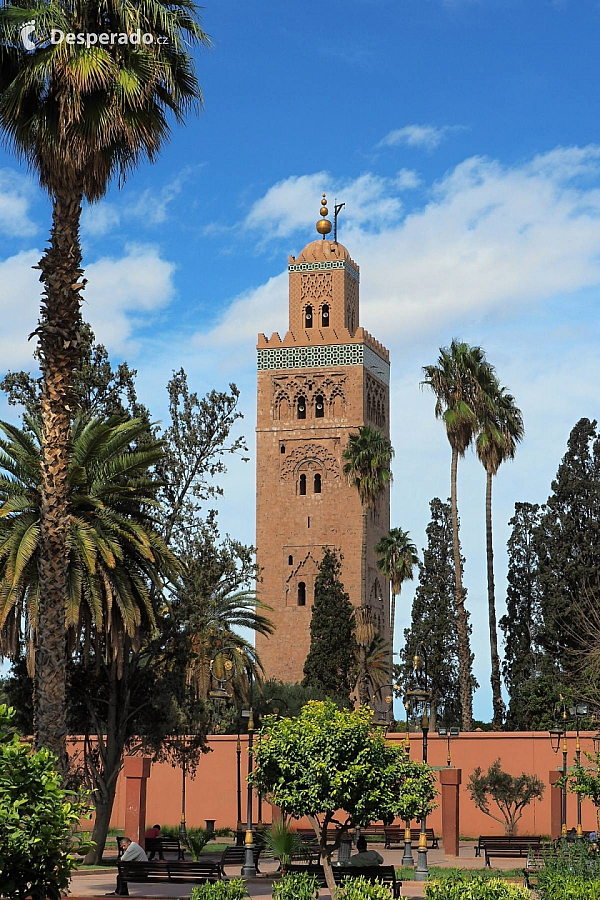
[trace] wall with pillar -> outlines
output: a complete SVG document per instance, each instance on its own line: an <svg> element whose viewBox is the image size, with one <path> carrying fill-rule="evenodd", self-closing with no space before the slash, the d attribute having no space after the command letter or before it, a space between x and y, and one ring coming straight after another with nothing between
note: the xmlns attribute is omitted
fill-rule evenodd
<svg viewBox="0 0 600 900"><path fill-rule="evenodd" d="M547 786L544 798L531 804L525 811L519 825L519 833L549 835L554 831L551 823L553 808L560 824L559 790L550 788L549 774L562 764L562 754L553 754L548 733L473 732L453 739L450 746L452 766L462 770L462 783L457 787L460 798L460 835L474 838L481 834L503 834L502 824L486 816L474 807L467 790L468 778L477 765L486 768L497 758L501 759L503 769L515 775L525 772L537 774ZM236 827L236 740L235 736L212 736L209 741L210 752L201 757L195 778L187 780L187 823L192 826L204 825L205 818L215 818L217 827ZM177 826L180 820L181 800L181 770L164 763L153 763L147 786L146 822ZM119 779L113 817L111 824L121 830L125 827L126 802L125 781L122 773ZM441 768L446 765L447 745L446 739L433 734L429 740L429 763ZM593 829L595 825L595 810L590 801L583 801L583 829ZM569 793L567 803L567 822L569 829L576 824L576 796ZM411 757L421 759L421 738L419 734L410 734ZM439 832L443 831L441 802L428 821ZM568 733L568 763L572 766L575 750L575 734ZM582 734L582 751L593 752L592 732ZM242 738L242 774L245 778L247 762L246 740ZM244 820L246 813L246 788L242 784L242 811ZM266 822L271 821L271 808L265 803L263 817ZM390 741L403 741L403 734L388 735Z"/></svg>

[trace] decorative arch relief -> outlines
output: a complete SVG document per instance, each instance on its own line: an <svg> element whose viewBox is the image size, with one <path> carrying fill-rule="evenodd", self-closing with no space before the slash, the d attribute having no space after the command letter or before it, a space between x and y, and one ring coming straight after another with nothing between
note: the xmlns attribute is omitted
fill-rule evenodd
<svg viewBox="0 0 600 900"><path fill-rule="evenodd" d="M295 477L300 468L305 467L309 470L320 467L326 475L327 474L334 478L340 478L340 468L336 456L324 446L313 442L308 442L294 448L287 456L281 468L280 476L283 481L288 481Z"/></svg>

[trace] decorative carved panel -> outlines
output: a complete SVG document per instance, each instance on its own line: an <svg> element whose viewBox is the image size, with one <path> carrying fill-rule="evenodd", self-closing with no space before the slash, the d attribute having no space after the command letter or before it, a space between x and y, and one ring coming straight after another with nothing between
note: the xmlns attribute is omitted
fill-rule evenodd
<svg viewBox="0 0 600 900"><path fill-rule="evenodd" d="M281 468L280 477L284 482L295 478L300 469L311 471L321 467L324 472L336 479L340 477L340 469L338 461L334 454L323 446L314 442L309 442L294 448L286 457Z"/></svg>

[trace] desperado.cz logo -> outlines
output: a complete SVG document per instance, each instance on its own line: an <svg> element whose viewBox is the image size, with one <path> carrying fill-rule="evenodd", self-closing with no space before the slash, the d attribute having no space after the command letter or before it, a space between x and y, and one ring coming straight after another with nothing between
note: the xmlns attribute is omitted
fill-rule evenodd
<svg viewBox="0 0 600 900"><path fill-rule="evenodd" d="M139 29L130 33L121 32L117 33L66 33L59 29L51 29L49 43L55 45L64 42L70 45L80 45L88 47L99 45L131 44L135 46L167 43L167 38L162 36L157 37L150 33L141 33ZM36 49L42 42L32 40L32 36L35 31L35 21L30 21L22 26L20 34L24 48L28 51Z"/></svg>

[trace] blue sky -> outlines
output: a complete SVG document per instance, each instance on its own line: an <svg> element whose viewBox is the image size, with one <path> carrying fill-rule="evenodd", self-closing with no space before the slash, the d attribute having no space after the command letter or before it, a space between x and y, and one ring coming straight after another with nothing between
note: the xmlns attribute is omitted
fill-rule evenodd
<svg viewBox="0 0 600 900"><path fill-rule="evenodd" d="M235 381L242 390L243 432L254 442L256 333L287 330L287 258L313 239L321 191L346 202L339 235L361 267L361 323L390 348L392 361L392 436L396 452L392 521L409 530L422 548L430 498L449 494L449 450L442 426L433 419L433 399L418 388L422 370L454 336L482 345L523 409L527 435L514 463L503 466L495 485L495 541L499 608L503 612L506 528L516 500L544 502L574 421L598 414L598 302L600 282L600 136L598 132L600 5L590 2L523 0L340 0L275 3L222 0L205 5L202 21L214 48L198 53L197 66L205 97L205 112L173 131L172 141L154 166L141 166L121 191L112 188L104 201L83 213L83 245L87 278L84 313L116 361L124 358L139 371L139 391L157 418L166 412L165 384L172 370L184 366L199 393ZM33 266L43 251L51 210L37 186L8 152L0 151L0 370L29 367L40 292ZM484 550L484 471L473 457L460 464L459 498L477 674L476 715L490 717ZM220 508L222 530L253 541L254 462L232 464ZM410 613L411 590L407 589L398 603L397 646ZM15 415L0 399L0 416Z"/></svg>

